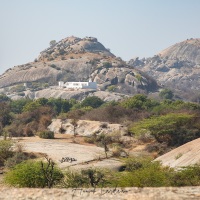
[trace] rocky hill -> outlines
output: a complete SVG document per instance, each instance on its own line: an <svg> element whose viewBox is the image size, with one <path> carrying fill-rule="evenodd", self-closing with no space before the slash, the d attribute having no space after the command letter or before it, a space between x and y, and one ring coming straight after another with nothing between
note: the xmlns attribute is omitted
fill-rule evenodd
<svg viewBox="0 0 200 200"><path fill-rule="evenodd" d="M176 44L162 51L153 57L145 59L145 58L142 59L136 58L129 61L128 64L147 73L149 75L157 80L159 84L160 84L164 87L170 88L176 92L180 96L186 99L195 100L195 95L197 99L198 98L200 86L200 39L189 39L182 42ZM190 99L192 95L194 99Z"/></svg>
<svg viewBox="0 0 200 200"><path fill-rule="evenodd" d="M0 88L4 88L1 91L12 93L16 91L24 92L23 85L25 83L31 91L42 90L49 87L58 85L58 81L86 81L90 78L98 83L98 89L113 91L126 94L143 93L157 89L156 81L146 75L138 70L131 67L119 58L114 55L93 37L79 38L73 36L64 39L52 45L48 48L40 53L39 57L35 61L8 69L5 73L0 76Z"/></svg>

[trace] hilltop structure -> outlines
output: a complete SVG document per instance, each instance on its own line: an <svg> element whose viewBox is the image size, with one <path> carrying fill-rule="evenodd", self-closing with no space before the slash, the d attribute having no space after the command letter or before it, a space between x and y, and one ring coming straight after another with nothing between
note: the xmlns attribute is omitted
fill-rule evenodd
<svg viewBox="0 0 200 200"><path fill-rule="evenodd" d="M92 81L90 78L88 82L68 82L64 83L63 81L59 81L58 83L60 88L75 89L92 89L97 90L97 84L96 82L92 82Z"/></svg>

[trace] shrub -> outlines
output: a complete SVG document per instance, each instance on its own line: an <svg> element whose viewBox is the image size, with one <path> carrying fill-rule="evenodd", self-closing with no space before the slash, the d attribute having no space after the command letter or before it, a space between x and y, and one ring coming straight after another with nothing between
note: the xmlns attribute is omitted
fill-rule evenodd
<svg viewBox="0 0 200 200"><path fill-rule="evenodd" d="M129 172L137 170L141 168L147 168L150 164L151 166L151 161L153 160L149 157L136 157L134 158L129 158L125 160L126 170L126 171L130 171Z"/></svg>
<svg viewBox="0 0 200 200"><path fill-rule="evenodd" d="M109 92L114 92L116 88L116 86L114 85L110 85L112 86L108 86L107 88Z"/></svg>
<svg viewBox="0 0 200 200"><path fill-rule="evenodd" d="M159 94L159 96L163 99L172 99L174 95L172 91L168 89L163 89Z"/></svg>
<svg viewBox="0 0 200 200"><path fill-rule="evenodd" d="M10 140L1 140L0 143L0 165L3 165L6 159L7 159L13 155L12 146L13 146L13 142Z"/></svg>
<svg viewBox="0 0 200 200"><path fill-rule="evenodd" d="M200 165L196 164L194 165L182 168L182 169L173 175L171 182L172 186L178 187L187 186L199 186L200 184Z"/></svg>
<svg viewBox="0 0 200 200"><path fill-rule="evenodd" d="M122 176L122 173L121 176L118 182L117 182L119 187L156 187L169 186L170 184L169 178L170 172L170 170L166 168L165 170L160 167L157 163L154 163L147 168L141 168L132 172L124 172Z"/></svg>
<svg viewBox="0 0 200 200"><path fill-rule="evenodd" d="M64 181L63 182L63 187L71 188L84 187L95 187L105 185L103 184L107 183L107 182L105 178L105 174L104 170L98 169L88 169L84 170L81 170L81 172L77 172L69 171L66 172Z"/></svg>
<svg viewBox="0 0 200 200"><path fill-rule="evenodd" d="M156 187L169 186L170 184L171 177L173 173L173 170L167 167L162 167L160 163L158 162L152 162L150 158L130 158L132 159L127 159L126 164L126 171L117 174L115 182L118 186L119 187Z"/></svg>
<svg viewBox="0 0 200 200"><path fill-rule="evenodd" d="M29 155L28 157L25 153L21 152L16 152L18 153L14 153L14 155L6 160L5 162L5 166L8 168L12 168L16 165L24 161L29 159Z"/></svg>
<svg viewBox="0 0 200 200"><path fill-rule="evenodd" d="M40 187L38 188L43 188L48 186L48 181L47 177L46 177L42 167L42 162L38 161L26 161L17 165L12 169L6 173L5 178L5 183L17 187L28 187L35 188ZM63 175L59 169L54 166L53 169L52 174L53 185L54 185L60 181L62 179ZM44 167L45 168L46 168L48 172L51 172L52 168L51 170L48 166L48 163L43 163Z"/></svg>
<svg viewBox="0 0 200 200"><path fill-rule="evenodd" d="M47 131L42 131L38 133L38 135L40 138L47 139L54 139L54 132L46 130Z"/></svg>

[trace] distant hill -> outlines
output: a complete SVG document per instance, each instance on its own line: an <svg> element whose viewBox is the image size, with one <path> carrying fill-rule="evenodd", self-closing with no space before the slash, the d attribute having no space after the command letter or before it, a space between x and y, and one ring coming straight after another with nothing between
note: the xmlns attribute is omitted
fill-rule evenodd
<svg viewBox="0 0 200 200"><path fill-rule="evenodd" d="M98 88L103 91L107 90L125 94L148 93L149 91L153 91L157 89L157 85L156 81L138 70L131 67L125 63L122 59L115 56L99 42L96 38L90 37L80 38L72 36L73 37L68 37L54 44L40 53L39 57L32 62L22 65L16 66L7 70L5 73L0 76L0 85L1 91L11 94L17 91L24 95L23 92L34 98L34 93L50 87L58 85L58 81L86 81L90 78L98 83ZM26 88L23 89L23 83L32 90L27 93ZM63 91L61 95L57 91L56 97L62 97ZM50 95L44 94L50 97Z"/></svg>
<svg viewBox="0 0 200 200"><path fill-rule="evenodd" d="M159 84L165 87L170 88L176 92L179 96L187 100L193 100L200 101L200 39L189 39L182 42L175 44L164 50L159 53L153 57L145 59L136 58L129 61L128 64L147 73L149 75L157 80Z"/></svg>

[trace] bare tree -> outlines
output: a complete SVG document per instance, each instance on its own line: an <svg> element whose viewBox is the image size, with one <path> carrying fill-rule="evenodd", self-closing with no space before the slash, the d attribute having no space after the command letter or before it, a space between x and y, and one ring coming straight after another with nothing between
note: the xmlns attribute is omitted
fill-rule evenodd
<svg viewBox="0 0 200 200"><path fill-rule="evenodd" d="M55 181L55 178L53 177L54 171L54 166L55 164L50 157L49 159L46 155L45 157L47 161L47 165L46 167L42 161L41 162L41 168L46 180L48 188L52 188L53 185Z"/></svg>
<svg viewBox="0 0 200 200"><path fill-rule="evenodd" d="M78 126L78 119L74 119L76 118L70 120L72 121L70 122L73 127L74 138L75 136L76 138L76 134L77 136L76 130Z"/></svg>

